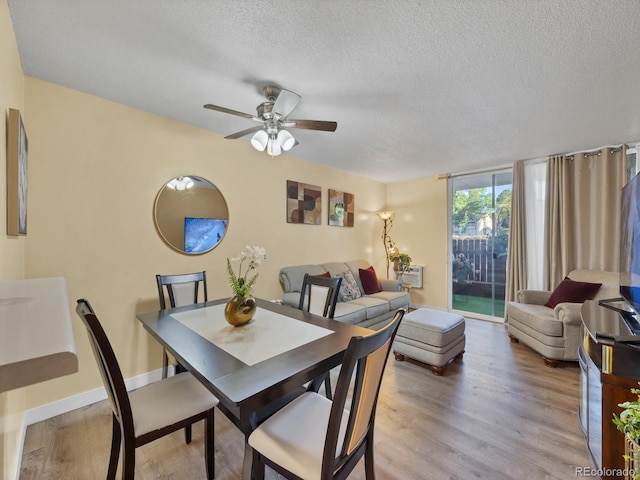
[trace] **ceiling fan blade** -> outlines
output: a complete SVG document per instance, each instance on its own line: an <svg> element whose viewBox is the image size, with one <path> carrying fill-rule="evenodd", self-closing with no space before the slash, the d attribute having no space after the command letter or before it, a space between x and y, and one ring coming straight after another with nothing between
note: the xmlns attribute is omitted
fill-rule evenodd
<svg viewBox="0 0 640 480"><path fill-rule="evenodd" d="M245 118L254 119L254 115L249 114L230 109L223 107L215 105L209 104L204 105L204 109L205 108L230 114L243 117Z"/></svg>
<svg viewBox="0 0 640 480"><path fill-rule="evenodd" d="M334 132L337 128L337 122L329 121L303 120L294 120L292 119L287 121L287 123L294 123L293 128L327 131Z"/></svg>
<svg viewBox="0 0 640 480"><path fill-rule="evenodd" d="M277 98L272 109L272 113L280 115L281 118L285 118L293 111L300 101L301 97L295 93L284 89L282 89L279 93Z"/></svg>
<svg viewBox="0 0 640 480"><path fill-rule="evenodd" d="M259 130L263 129L263 126L255 126L229 135L224 137L226 139L236 139L244 136L258 131Z"/></svg>

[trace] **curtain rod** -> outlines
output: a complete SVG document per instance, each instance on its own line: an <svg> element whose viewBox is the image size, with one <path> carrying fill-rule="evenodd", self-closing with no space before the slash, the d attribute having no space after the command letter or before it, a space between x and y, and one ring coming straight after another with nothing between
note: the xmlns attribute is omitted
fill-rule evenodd
<svg viewBox="0 0 640 480"><path fill-rule="evenodd" d="M450 173L445 173L437 175L437 179L440 180L476 174L479 174L511 168L513 164L508 164L506 165L493 167L480 170L473 170L454 174ZM637 142L625 143L617 145L607 145L594 149L590 149L585 153L594 152L607 148L612 148L614 153L622 150L622 146L626 146L628 148L635 148L640 149L640 141ZM530 159L522 160L526 163L532 163L545 162L549 157L553 156L564 155L565 157L569 157L579 153L583 153L584 150L580 151L577 151L565 154L556 154ZM599 153L592 153L593 155L597 155Z"/></svg>
<svg viewBox="0 0 640 480"><path fill-rule="evenodd" d="M478 170L473 170L454 174L450 173L441 174L436 177L440 180L459 177L477 174L492 172L496 172L508 169L512 167L512 164L502 165L493 167L489 167L484 169Z"/></svg>
<svg viewBox="0 0 640 480"><path fill-rule="evenodd" d="M563 155L567 157L572 156L579 153L583 153L589 156L596 155L600 154L598 152L604 149L609 148L622 150L622 145L626 145L628 149L630 145L624 143L617 145L606 145L593 149L584 150L567 153L561 154L563 153L551 155L552 156L559 156Z"/></svg>

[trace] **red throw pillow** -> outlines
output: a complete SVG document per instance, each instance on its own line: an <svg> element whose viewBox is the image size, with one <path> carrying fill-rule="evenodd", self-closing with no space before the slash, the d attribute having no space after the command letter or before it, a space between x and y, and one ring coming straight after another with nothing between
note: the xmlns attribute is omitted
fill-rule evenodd
<svg viewBox="0 0 640 480"><path fill-rule="evenodd" d="M382 288L375 271L372 265L366 269L359 269L359 274L363 287L365 294L372 294L377 293L382 291Z"/></svg>
<svg viewBox="0 0 640 480"><path fill-rule="evenodd" d="M317 277L331 278L331 276L330 272L326 272L322 274L321 274L313 275Z"/></svg>
<svg viewBox="0 0 640 480"><path fill-rule="evenodd" d="M558 304L564 302L581 303L587 300L593 299L602 285L602 283L594 283L575 281L565 277L555 289L551 295L545 306L553 308Z"/></svg>

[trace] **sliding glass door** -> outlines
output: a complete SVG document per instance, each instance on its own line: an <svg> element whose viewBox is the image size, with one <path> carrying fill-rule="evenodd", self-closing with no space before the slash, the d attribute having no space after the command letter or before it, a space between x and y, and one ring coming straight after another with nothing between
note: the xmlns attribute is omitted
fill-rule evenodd
<svg viewBox="0 0 640 480"><path fill-rule="evenodd" d="M493 172L455 177L451 179L450 215L451 219L450 281L451 289L451 309L493 317L504 317L506 265L511 205L512 175L510 169Z"/></svg>

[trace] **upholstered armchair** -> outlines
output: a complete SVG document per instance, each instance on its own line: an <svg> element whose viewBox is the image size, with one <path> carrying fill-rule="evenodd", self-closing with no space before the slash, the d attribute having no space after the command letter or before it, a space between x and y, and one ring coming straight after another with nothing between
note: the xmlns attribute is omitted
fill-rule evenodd
<svg viewBox="0 0 640 480"><path fill-rule="evenodd" d="M573 283L563 281L554 291L522 290L517 293L517 301L506 303L506 327L512 343L521 342L541 354L547 366L556 366L559 361L578 361L578 350L581 340L581 316L580 311L583 301L590 299L601 299L619 297L618 273L592 270L574 270L567 276ZM600 287L591 284L602 284Z"/></svg>

